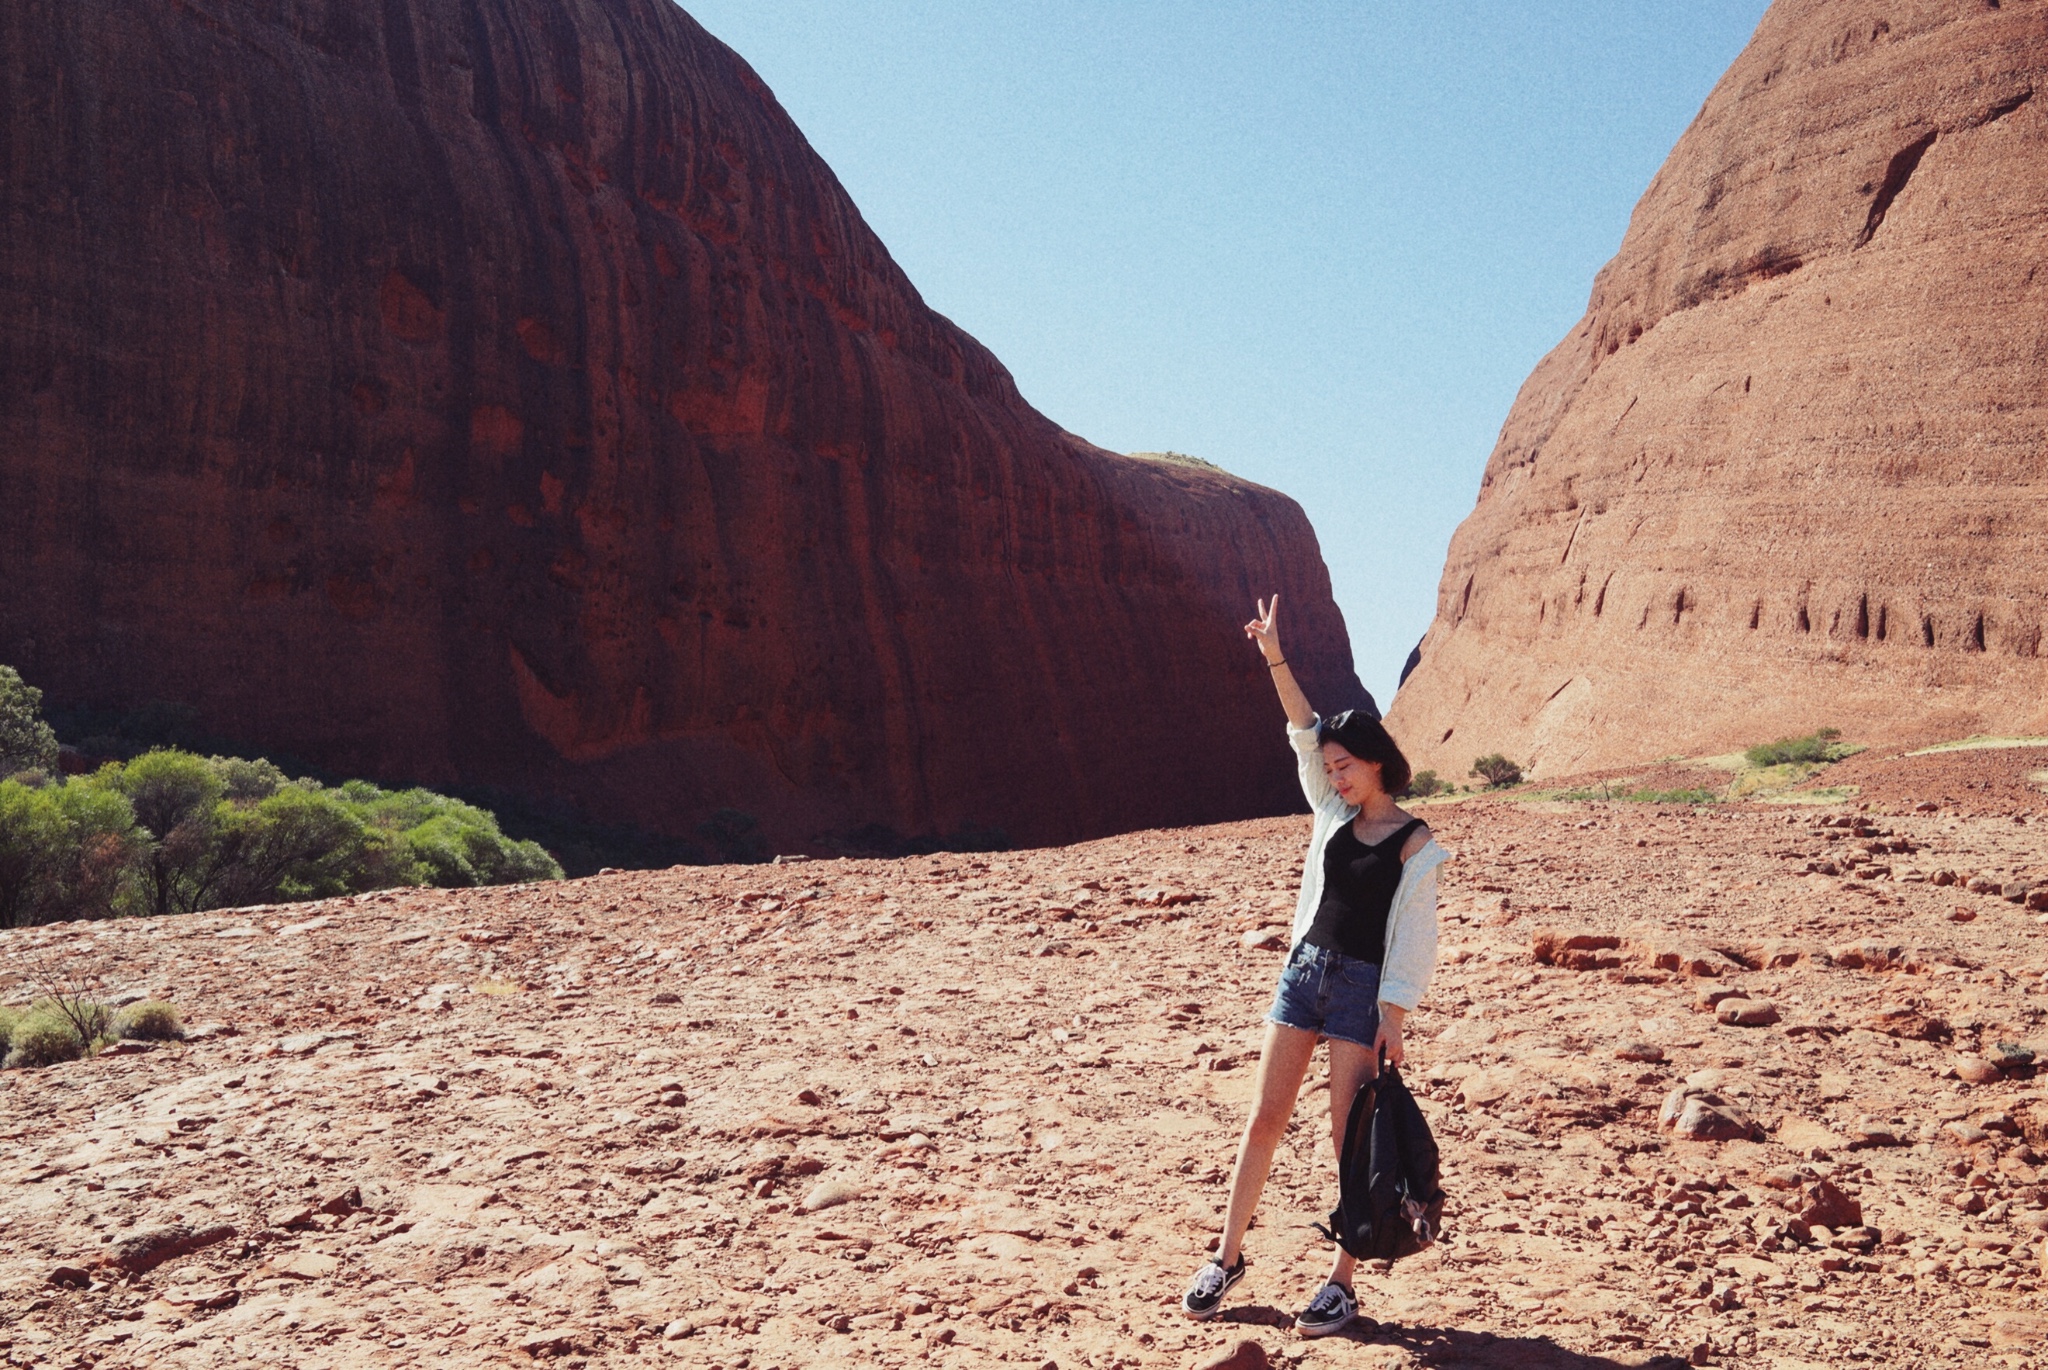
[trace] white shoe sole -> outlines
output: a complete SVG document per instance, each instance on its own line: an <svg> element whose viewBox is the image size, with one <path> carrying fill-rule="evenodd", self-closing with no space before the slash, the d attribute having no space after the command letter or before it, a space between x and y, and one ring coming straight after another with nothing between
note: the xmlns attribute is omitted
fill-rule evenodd
<svg viewBox="0 0 2048 1370"><path fill-rule="evenodd" d="M1327 1336L1345 1330L1357 1320L1357 1314L1355 1310L1339 1321L1333 1323L1308 1326L1297 1321L1295 1325L1297 1332L1302 1336L1312 1338Z"/></svg>

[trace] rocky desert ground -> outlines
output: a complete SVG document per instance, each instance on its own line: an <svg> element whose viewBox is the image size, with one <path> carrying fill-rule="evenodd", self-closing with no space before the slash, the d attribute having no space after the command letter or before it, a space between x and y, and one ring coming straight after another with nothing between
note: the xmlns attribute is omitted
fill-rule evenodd
<svg viewBox="0 0 2048 1370"><path fill-rule="evenodd" d="M388 892L334 902L0 933L0 998L21 1002L52 969L96 978L110 997L157 994L182 1006L195 1039L0 1078L0 1351L13 1366L451 1366L660 1364L770 1370L825 1364L1127 1368L1194 1364L1477 1367L2041 1365L2048 1105L2028 1053L2046 1050L2048 747L1854 759L1857 799L1832 805L1453 802L1425 809L1447 847L1441 968L1414 1025L1410 1072L1445 1149L1448 1239L1395 1269L1360 1272L1367 1325L1318 1343L1286 1327L1328 1256L1309 1224L1334 1202L1321 1091L1306 1091L1225 1318L1199 1327L1179 1317L1176 1297L1214 1230L1306 833L1305 817L1160 831L1041 851L638 872L499 890Z"/></svg>

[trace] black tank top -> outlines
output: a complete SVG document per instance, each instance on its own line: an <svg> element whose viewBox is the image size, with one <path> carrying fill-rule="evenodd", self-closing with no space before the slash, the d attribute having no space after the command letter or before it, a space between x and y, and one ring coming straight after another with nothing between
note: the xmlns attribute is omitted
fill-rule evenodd
<svg viewBox="0 0 2048 1370"><path fill-rule="evenodd" d="M1370 847L1358 839L1348 821L1326 843L1323 897L1305 939L1308 944L1376 965L1382 963L1391 904L1403 870L1401 847L1423 820L1412 819L1389 836Z"/></svg>

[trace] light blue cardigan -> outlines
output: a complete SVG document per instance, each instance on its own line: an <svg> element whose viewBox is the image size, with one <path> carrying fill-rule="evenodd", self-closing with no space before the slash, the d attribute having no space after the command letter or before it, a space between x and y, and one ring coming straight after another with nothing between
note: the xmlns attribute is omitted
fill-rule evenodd
<svg viewBox="0 0 2048 1370"><path fill-rule="evenodd" d="M1451 855L1432 838L1405 863L1389 914L1379 993L1380 1000L1412 1011L1419 1004L1434 970L1438 941L1437 916L1437 868ZM1319 718L1303 729L1288 725L1288 737L1297 754L1300 781L1315 818L1292 927L1291 946L1298 947L1310 929L1323 895L1325 845L1340 826L1353 820L1360 810L1339 798L1325 775L1317 735Z"/></svg>

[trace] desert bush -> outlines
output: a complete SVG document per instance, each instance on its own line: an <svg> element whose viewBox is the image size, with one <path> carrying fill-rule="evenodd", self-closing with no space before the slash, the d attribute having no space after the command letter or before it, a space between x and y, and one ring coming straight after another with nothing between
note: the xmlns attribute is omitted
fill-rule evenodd
<svg viewBox="0 0 2048 1370"><path fill-rule="evenodd" d="M424 790L389 792L359 780L330 788L310 779L291 779L275 763L157 748L123 762L110 762L90 777L54 778L36 785L0 778L0 928L125 913L164 915L219 907L320 898L400 885L470 886L562 878L561 866L539 844L507 838L489 811Z"/></svg>
<svg viewBox="0 0 2048 1370"><path fill-rule="evenodd" d="M1840 759L1844 753L1837 740L1842 735L1838 729L1824 728L1806 736L1782 739L1748 748L1744 755L1750 766L1761 767L1798 763L1825 763Z"/></svg>
<svg viewBox="0 0 2048 1370"><path fill-rule="evenodd" d="M267 759L250 760L216 755L208 758L207 764L221 783L223 796L231 801L251 803L269 798L289 783L289 779L279 767Z"/></svg>
<svg viewBox="0 0 2048 1370"><path fill-rule="evenodd" d="M1429 797L1443 792L1448 788L1434 770L1425 770L1413 775L1407 790L1407 795L1419 798Z"/></svg>
<svg viewBox="0 0 2048 1370"><path fill-rule="evenodd" d="M51 991L49 995L31 1005L29 1017L55 1017L69 1024L73 1032L88 1051L101 1041L109 1039L114 1014L110 1008L90 996L79 982L68 976L45 975L45 979Z"/></svg>
<svg viewBox="0 0 2048 1370"><path fill-rule="evenodd" d="M7 1068L37 1068L66 1061L81 1059L88 1053L90 1042L67 1017L43 1006L37 1006L16 1021L9 1037L9 1050L3 1064Z"/></svg>
<svg viewBox="0 0 2048 1370"><path fill-rule="evenodd" d="M1711 789L1697 788L1662 790L1643 787L1632 787L1624 781L1619 788L1607 782L1597 785L1562 790L1543 796L1550 799L1576 802L1599 801L1657 805L1703 805L1720 803L1727 797Z"/></svg>
<svg viewBox="0 0 2048 1370"><path fill-rule="evenodd" d="M349 781L338 789L373 830L386 834L391 842L390 857L399 883L455 887L507 884L563 877L561 866L537 843L507 838L491 811L423 789L389 792L363 781Z"/></svg>
<svg viewBox="0 0 2048 1370"><path fill-rule="evenodd" d="M167 1002L150 1000L126 1006L115 1014L112 1023L112 1033L116 1038L130 1040L175 1041L184 1038L184 1028L176 1008Z"/></svg>
<svg viewBox="0 0 2048 1370"><path fill-rule="evenodd" d="M490 812L426 790L388 791L358 779L331 788L309 779L290 779L271 763L160 750L102 770L103 782L131 798L151 843L138 904L155 913L329 897L398 885L474 886L561 878L561 867L537 844L506 839Z"/></svg>
<svg viewBox="0 0 2048 1370"><path fill-rule="evenodd" d="M25 770L55 771L58 763L58 740L53 730L41 717L42 692L26 683L14 668L0 665L0 779Z"/></svg>
<svg viewBox="0 0 2048 1370"><path fill-rule="evenodd" d="M380 881L369 873L384 864L370 848L384 845L388 839L372 834L360 815L339 794L305 782L287 784L252 805L223 801L214 821L214 844L201 906L229 906L329 897L396 881Z"/></svg>
<svg viewBox="0 0 2048 1370"><path fill-rule="evenodd" d="M104 766L94 780L122 794L130 801L137 821L150 840L143 875L143 911L159 915L211 906L206 897L218 879L217 828L225 788L219 774L202 758L187 752L157 748L123 764Z"/></svg>
<svg viewBox="0 0 2048 1370"><path fill-rule="evenodd" d="M1520 766L1498 753L1476 758L1469 774L1485 780L1489 787L1498 788L1519 784L1524 777Z"/></svg>
<svg viewBox="0 0 2048 1370"><path fill-rule="evenodd" d="M12 1035L22 1015L15 1010L0 1005L0 1061L4 1061L8 1053Z"/></svg>
<svg viewBox="0 0 2048 1370"><path fill-rule="evenodd" d="M0 780L0 927L21 927L56 921L108 916L132 885L145 842L126 799L120 794L85 784L52 784L34 788Z"/></svg>

